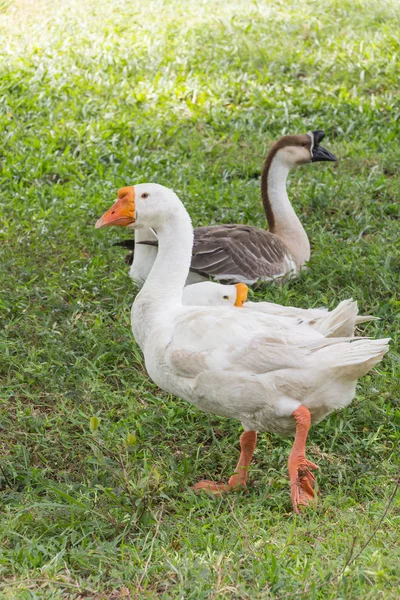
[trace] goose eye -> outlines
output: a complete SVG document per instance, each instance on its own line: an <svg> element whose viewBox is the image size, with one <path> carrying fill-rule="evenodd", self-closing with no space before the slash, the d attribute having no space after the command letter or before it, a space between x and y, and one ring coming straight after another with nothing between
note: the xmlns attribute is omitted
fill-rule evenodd
<svg viewBox="0 0 400 600"><path fill-rule="evenodd" d="M227 295L226 295L222 297L224 298L222 299L229 300L229 296Z"/></svg>
<svg viewBox="0 0 400 600"><path fill-rule="evenodd" d="M305 142L301 144L302 146L303 147L307 147L308 146L308 142Z"/></svg>
<svg viewBox="0 0 400 600"><path fill-rule="evenodd" d="M149 197L149 193L142 193L141 196L141 198L145 199Z"/></svg>

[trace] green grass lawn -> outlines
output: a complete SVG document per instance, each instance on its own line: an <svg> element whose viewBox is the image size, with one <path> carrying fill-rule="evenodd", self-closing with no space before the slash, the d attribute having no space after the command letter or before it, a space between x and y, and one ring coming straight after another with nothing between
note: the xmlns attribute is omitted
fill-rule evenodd
<svg viewBox="0 0 400 600"><path fill-rule="evenodd" d="M252 599L257 598L398 599L399 572L399 494L363 554L346 566L351 551L355 557L378 525L399 475L400 411L398 353L400 262L400 150L400 6L398 2L349 0L301 1L124 0L0 1L1 361L1 446L0 597L5 599L74 598ZM188 487L201 477L224 479L231 474L238 455L240 423L203 414L183 401L161 392L149 381L130 329L130 307L134 294L123 259L125 251L110 244L128 235L123 229L94 230L94 222L110 206L119 187L152 180L173 188L186 204L196 225L226 222L265 224L259 193L261 164L271 142L284 133L302 133L319 127L328 133L324 145L341 158L336 165L318 164L299 169L291 177L289 193L309 235L313 249L308 271L297 282L259 287L254 296L305 307L335 304L351 295L359 301L360 311L382 317L363 329L371 337L392 336L391 353L359 383L357 397L350 407L319 424L311 431L308 457L320 465L317 481L322 493L316 509L292 515L286 466L291 440L260 435L248 491L217 499L192 493Z"/></svg>

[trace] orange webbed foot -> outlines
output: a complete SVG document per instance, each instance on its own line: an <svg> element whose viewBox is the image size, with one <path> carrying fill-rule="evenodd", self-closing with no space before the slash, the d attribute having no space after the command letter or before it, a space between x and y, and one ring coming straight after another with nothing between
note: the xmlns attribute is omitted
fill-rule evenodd
<svg viewBox="0 0 400 600"><path fill-rule="evenodd" d="M207 491L217 496L227 492L234 491L240 489L246 488L246 482L241 475L235 473L229 480L227 484L225 483L216 483L212 481L208 480L202 480L193 485L192 489L196 491L203 490Z"/></svg>
<svg viewBox="0 0 400 600"><path fill-rule="evenodd" d="M226 492L228 492L232 489L229 484L221 483L216 483L212 481L208 480L202 480L191 486L191 490L192 489L196 491L201 491L203 490L212 494L218 496Z"/></svg>
<svg viewBox="0 0 400 600"><path fill-rule="evenodd" d="M204 490L218 496L223 493L240 489L246 488L246 484L248 476L248 470L256 446L257 436L257 432L253 431L245 431L240 438L241 451L238 463L236 467L235 472L229 479L228 484L222 483L217 483L207 480L202 480L191 487L194 491Z"/></svg>
<svg viewBox="0 0 400 600"><path fill-rule="evenodd" d="M314 488L315 482L315 478L309 469L317 470L318 466L305 458L300 456L295 456L289 458L289 472L291 488L291 497L293 508L295 513L299 514L299 506L308 506L315 498Z"/></svg>

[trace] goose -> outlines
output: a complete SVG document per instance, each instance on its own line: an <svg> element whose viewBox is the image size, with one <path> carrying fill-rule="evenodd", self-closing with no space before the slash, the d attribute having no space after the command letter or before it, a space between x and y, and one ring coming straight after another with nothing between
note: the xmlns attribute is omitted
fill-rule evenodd
<svg viewBox="0 0 400 600"><path fill-rule="evenodd" d="M348 405L354 399L357 380L381 360L388 349L389 339L346 338L326 338L319 332L301 323L296 323L275 315L223 306L185 306L182 302L182 294L190 266L193 241L193 230L190 218L182 203L173 191L155 183L133 185L96 223L97 228L118 224L136 229L151 228L157 231L158 251L155 262L141 290L135 298L131 312L132 333L143 353L146 369L151 380L163 390L186 400L205 412L240 420L244 431L240 438L240 456L234 473L226 484L203 480L193 486L194 491L204 490L218 495L247 485L249 468L259 432L268 432L295 437L288 461L292 505L295 512L313 502L316 464L306 459L306 443L310 427L319 422L332 412Z"/></svg>
<svg viewBox="0 0 400 600"><path fill-rule="evenodd" d="M265 160L261 178L261 195L269 229L265 230L254 226L237 224L227 224L201 227L194 229L194 242L190 270L186 284L207 280L211 277L216 280L235 283L245 283L249 285L298 275L310 257L310 244L306 233L289 200L286 188L286 181L290 170L300 165L321 161L335 161L336 157L319 144L326 134L321 129L306 134L282 136L272 147ZM135 232L135 253L127 256L132 260L130 275L140 288L148 275L157 256L157 234L154 229L144 228ZM117 244L133 250L133 240L125 240ZM122 196L130 191L128 186L118 192Z"/></svg>
<svg viewBox="0 0 400 600"><path fill-rule="evenodd" d="M370 315L358 315L358 303L350 298L340 302L334 310L330 311L325 308L317 308L305 309L289 306L285 306L264 301L256 302L247 301L248 291L248 285L241 283L229 285L209 281L197 283L187 286L183 290L182 300L184 305L201 306L231 306L242 307L247 310L256 311L291 319L304 323L318 331L327 337L353 337L355 327L359 324L379 319Z"/></svg>

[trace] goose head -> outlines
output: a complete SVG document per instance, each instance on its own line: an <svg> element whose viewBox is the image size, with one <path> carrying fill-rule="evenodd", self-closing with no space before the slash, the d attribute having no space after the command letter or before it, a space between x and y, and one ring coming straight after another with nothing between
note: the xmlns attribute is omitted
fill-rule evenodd
<svg viewBox="0 0 400 600"><path fill-rule="evenodd" d="M221 284L209 281L198 283L185 287L183 296L185 304L207 306L229 306L242 307L247 300L248 286L242 283L229 285Z"/></svg>
<svg viewBox="0 0 400 600"><path fill-rule="evenodd" d="M218 306L228 306L243 307L248 295L248 285L241 283L229 285L210 282L203 282L196 284L200 293L198 297L202 299L201 305Z"/></svg>
<svg viewBox="0 0 400 600"><path fill-rule="evenodd" d="M275 156L290 169L303 164L320 161L336 161L336 157L326 149L319 144L325 136L324 130L317 130L306 134L294 135L289 135L281 137L273 146L270 153L271 157Z"/></svg>
<svg viewBox="0 0 400 600"><path fill-rule="evenodd" d="M179 199L173 191L161 185L153 183L124 187L118 190L117 200L105 214L96 222L95 227L100 228L108 226L124 226L131 229L144 228L152 228L157 229L159 225L168 220L169 216L174 214L175 210L181 206Z"/></svg>

